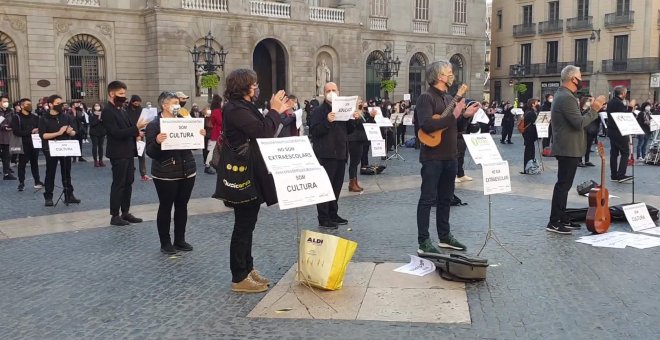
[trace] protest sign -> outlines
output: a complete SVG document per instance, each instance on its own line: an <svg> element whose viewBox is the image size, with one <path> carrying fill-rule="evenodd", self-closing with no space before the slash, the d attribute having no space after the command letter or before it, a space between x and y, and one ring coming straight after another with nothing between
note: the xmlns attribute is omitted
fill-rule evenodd
<svg viewBox="0 0 660 340"><path fill-rule="evenodd" d="M325 169L319 165L309 167L287 168L277 170L272 173L274 181L280 209L282 210L301 207L335 200L333 189Z"/></svg>
<svg viewBox="0 0 660 340"><path fill-rule="evenodd" d="M660 115L653 115L651 116L650 127L650 131L655 131L660 130Z"/></svg>
<svg viewBox="0 0 660 340"><path fill-rule="evenodd" d="M409 114L407 115L405 115L403 119L403 125L406 126L412 126L414 125L413 120L413 115Z"/></svg>
<svg viewBox="0 0 660 340"><path fill-rule="evenodd" d="M487 163L482 163L483 179L484 195L489 195L510 192L511 190L511 184L508 161L501 161L503 162Z"/></svg>
<svg viewBox="0 0 660 340"><path fill-rule="evenodd" d="M643 130L642 130L632 112L611 112L610 115L616 124L616 125L623 136L629 135L633 135L644 134Z"/></svg>
<svg viewBox="0 0 660 340"><path fill-rule="evenodd" d="M335 114L335 121L347 121L351 119L354 112L356 111L358 98L357 96L352 96L348 97L335 97L332 102L332 110Z"/></svg>
<svg viewBox="0 0 660 340"><path fill-rule="evenodd" d="M143 108L139 117L138 121L143 121L150 122L154 120L156 118L157 114L157 110L154 106L150 108Z"/></svg>
<svg viewBox="0 0 660 340"><path fill-rule="evenodd" d="M369 141L382 140L383 138L380 129L377 124L373 123L363 123L363 126L366 134Z"/></svg>
<svg viewBox="0 0 660 340"><path fill-rule="evenodd" d="M375 140L371 141L371 147L372 157L386 157L387 155L385 144L385 141L381 139L382 140Z"/></svg>
<svg viewBox="0 0 660 340"><path fill-rule="evenodd" d="M550 123L551 121L551 112L549 111L540 111L535 122L536 124L543 123Z"/></svg>
<svg viewBox="0 0 660 340"><path fill-rule="evenodd" d="M411 95L409 94L404 94L403 96L403 100L406 101L410 101L411 99Z"/></svg>
<svg viewBox="0 0 660 340"><path fill-rule="evenodd" d="M484 110L480 108L481 109L478 109L473 118L472 121L473 124L478 123L490 124L489 123L490 121Z"/></svg>
<svg viewBox="0 0 660 340"><path fill-rule="evenodd" d="M76 140L63 140L57 141L53 140L49 140L49 152L51 157L67 157L71 156L76 157L80 157L81 155L80 143Z"/></svg>
<svg viewBox="0 0 660 340"><path fill-rule="evenodd" d="M642 202L642 203L631 204L629 205L623 206L624 213L633 231L642 231L645 229L649 229L657 227L651 218L646 204Z"/></svg>
<svg viewBox="0 0 660 340"><path fill-rule="evenodd" d="M536 126L538 137L539 138L549 138L549 130L550 124L548 123L537 123Z"/></svg>
<svg viewBox="0 0 660 340"><path fill-rule="evenodd" d="M471 156L476 164L489 163L503 161L497 147L489 133L481 133L477 134L462 134Z"/></svg>
<svg viewBox="0 0 660 340"><path fill-rule="evenodd" d="M161 133L167 133L167 138L161 144L161 150L204 149L204 136L202 136L200 132L204 127L204 118L162 118L160 121L160 127Z"/></svg>
<svg viewBox="0 0 660 340"><path fill-rule="evenodd" d="M495 117L494 126L496 127L500 127L502 124L502 122L504 115L505 114L497 113L496 112Z"/></svg>
<svg viewBox="0 0 660 340"><path fill-rule="evenodd" d="M292 137L274 138L257 139L257 143L269 172L273 173L278 170L293 168L311 167L319 165L318 161L314 153L308 137L304 136L296 136Z"/></svg>
<svg viewBox="0 0 660 340"><path fill-rule="evenodd" d="M33 147L33 148L37 149L41 149L42 147L42 140L39 134L32 134L31 136Z"/></svg>
<svg viewBox="0 0 660 340"><path fill-rule="evenodd" d="M303 123L303 111L304 110L300 109L295 111L294 112L296 119L296 128L299 129L300 129Z"/></svg>
<svg viewBox="0 0 660 340"><path fill-rule="evenodd" d="M517 115L522 115L524 114L524 110L523 112L522 108L514 108L512 109L511 110L512 114Z"/></svg>

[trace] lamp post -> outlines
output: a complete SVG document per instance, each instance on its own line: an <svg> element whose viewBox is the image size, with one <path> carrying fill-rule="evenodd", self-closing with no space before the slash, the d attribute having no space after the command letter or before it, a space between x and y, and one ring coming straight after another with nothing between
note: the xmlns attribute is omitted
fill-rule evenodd
<svg viewBox="0 0 660 340"><path fill-rule="evenodd" d="M391 80L391 78L397 76L400 68L401 62L397 56L395 60L392 56L392 50L390 50L388 46L384 51L384 58L374 61L375 67L377 74L381 79L382 81L387 80ZM388 90L385 93L385 99L389 99Z"/></svg>
<svg viewBox="0 0 660 340"><path fill-rule="evenodd" d="M515 85L519 84L522 78L524 77L525 73L525 67L520 62L512 66L512 71L513 71L511 75L512 77L515 81ZM518 92L516 87L514 87L514 101L517 101L518 97ZM511 81L510 84L513 85L513 81Z"/></svg>
<svg viewBox="0 0 660 340"><path fill-rule="evenodd" d="M226 56L228 53L221 45L220 51L216 51L212 46L214 38L210 31L204 38L204 45L198 48L195 44L193 49L189 51L192 56L195 72L195 74L200 67L204 73L202 75L212 75L219 69L224 70ZM209 87L208 92L208 102L211 103L212 99L212 91ZM204 60L200 64L200 56L203 56ZM216 63L216 55L218 58L218 63Z"/></svg>

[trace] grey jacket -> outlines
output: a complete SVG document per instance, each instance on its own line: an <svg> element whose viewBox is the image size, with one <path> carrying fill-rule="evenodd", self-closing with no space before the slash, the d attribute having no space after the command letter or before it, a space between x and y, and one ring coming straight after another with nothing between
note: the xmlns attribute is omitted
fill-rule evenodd
<svg viewBox="0 0 660 340"><path fill-rule="evenodd" d="M11 110L9 109L5 111L0 108L0 115L6 119L0 124L0 145L9 145L11 141L12 135L13 134L11 130L10 131L11 123L13 115Z"/></svg>
<svg viewBox="0 0 660 340"><path fill-rule="evenodd" d="M583 116L581 113L578 100L571 91L562 86L557 91L554 97L551 109L551 123L553 137L552 152L555 156L576 157L583 157L586 150L586 134L584 128L593 121L599 118L598 112L591 109Z"/></svg>

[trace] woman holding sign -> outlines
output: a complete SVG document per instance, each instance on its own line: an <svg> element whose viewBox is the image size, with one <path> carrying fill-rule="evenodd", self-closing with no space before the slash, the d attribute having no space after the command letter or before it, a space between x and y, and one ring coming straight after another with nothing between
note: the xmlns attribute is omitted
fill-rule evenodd
<svg viewBox="0 0 660 340"><path fill-rule="evenodd" d="M153 160L151 168L152 176L159 199L159 206L157 216L157 225L161 246L161 252L170 255L174 254L178 251L192 251L193 247L185 241L185 235L187 220L187 205L194 186L196 174L196 163L191 149L162 150L161 145L168 137L166 133L161 133L160 122L161 118L179 118L178 110L180 109L179 100L175 92L161 92L158 101L159 108L163 111L146 127L146 153ZM170 230L172 205L174 208L174 242L172 243L170 236ZM205 137L206 131L202 128L198 133Z"/></svg>

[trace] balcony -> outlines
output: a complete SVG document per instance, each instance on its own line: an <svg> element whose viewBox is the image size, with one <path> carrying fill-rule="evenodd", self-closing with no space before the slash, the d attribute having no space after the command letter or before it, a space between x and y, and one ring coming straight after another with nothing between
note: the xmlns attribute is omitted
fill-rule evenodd
<svg viewBox="0 0 660 340"><path fill-rule="evenodd" d="M626 27L634 25L634 11L629 11L622 13L610 13L605 15L605 21L604 26L609 28L620 27Z"/></svg>
<svg viewBox="0 0 660 340"><path fill-rule="evenodd" d="M451 29L451 34L457 36L466 36L467 34L467 25L463 24L452 24ZM490 40L487 40L487 46L489 46L490 42Z"/></svg>
<svg viewBox="0 0 660 340"><path fill-rule="evenodd" d="M578 66L583 74L593 73L593 61L587 61L585 62L568 62L546 63L539 63L533 64L523 65L522 73L523 77L548 76L555 76L559 75L564 67L571 65ZM510 78L515 76L514 65L510 65L509 74Z"/></svg>
<svg viewBox="0 0 660 340"><path fill-rule="evenodd" d="M535 36L536 34L536 23L527 23L523 24L515 25L513 27L513 35L515 38L522 37L531 36Z"/></svg>
<svg viewBox="0 0 660 340"><path fill-rule="evenodd" d="M372 30L381 31L385 31L389 28L387 28L388 20L387 18L377 17L371 17L370 20L370 29Z"/></svg>
<svg viewBox="0 0 660 340"><path fill-rule="evenodd" d="M310 20L313 21L335 23L344 23L345 19L345 14L343 9L339 9L323 7L310 7Z"/></svg>
<svg viewBox="0 0 660 340"><path fill-rule="evenodd" d="M69 5L81 6L94 7L100 7L100 0L68 0L67 3Z"/></svg>
<svg viewBox="0 0 660 340"><path fill-rule="evenodd" d="M413 20L412 27L413 32L416 33L429 33L429 22L424 20Z"/></svg>
<svg viewBox="0 0 660 340"><path fill-rule="evenodd" d="M579 17L571 18L567 19L566 28L567 32L588 31L593 30L593 19L592 15L587 17Z"/></svg>
<svg viewBox="0 0 660 340"><path fill-rule="evenodd" d="M604 73L651 73L660 71L660 58L656 57L650 57L646 58L630 58L622 60L603 60L601 71Z"/></svg>
<svg viewBox="0 0 660 340"><path fill-rule="evenodd" d="M211 12L215 12L226 13L228 10L228 0L182 0L182 9L195 10Z"/></svg>
<svg viewBox="0 0 660 340"><path fill-rule="evenodd" d="M538 31L539 35L549 34L562 33L563 31L563 20L559 19L561 20L557 20L540 22L538 27Z"/></svg>
<svg viewBox="0 0 660 340"><path fill-rule="evenodd" d="M250 13L251 15L268 17L273 18L285 18L287 19L291 17L291 9L290 4L286 3L282 3L267 1L250 1Z"/></svg>

